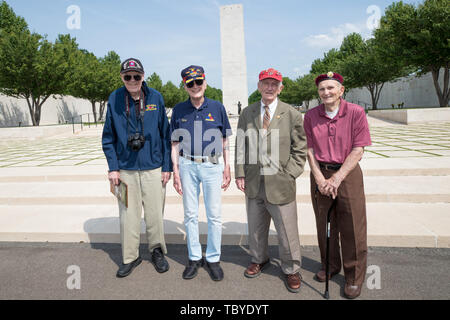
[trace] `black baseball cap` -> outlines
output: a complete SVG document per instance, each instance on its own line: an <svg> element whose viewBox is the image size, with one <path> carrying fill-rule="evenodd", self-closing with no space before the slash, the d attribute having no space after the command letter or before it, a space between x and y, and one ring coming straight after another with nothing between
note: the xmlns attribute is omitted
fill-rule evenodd
<svg viewBox="0 0 450 320"><path fill-rule="evenodd" d="M144 73L144 69L142 64L138 59L134 58L130 58L122 62L121 66L121 70L120 72L121 74L126 72L133 71L141 73Z"/></svg>

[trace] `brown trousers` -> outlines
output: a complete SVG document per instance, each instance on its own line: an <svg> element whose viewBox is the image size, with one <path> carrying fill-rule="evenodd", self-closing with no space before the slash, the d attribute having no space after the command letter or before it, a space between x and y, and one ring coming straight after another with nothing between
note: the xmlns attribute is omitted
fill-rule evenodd
<svg viewBox="0 0 450 320"><path fill-rule="evenodd" d="M358 164L342 182L338 190L337 202L335 207L331 214L330 249L329 253L330 261L330 273L334 273L341 270L341 260L339 239L342 247L342 256L345 278L347 283L354 285L362 285L365 278L367 266L367 234L366 207L362 171ZM313 207L315 214L318 240L321 256L322 269L325 270L326 262L326 228L327 214L332 202L331 198L323 195L319 192L314 178L311 172L311 195ZM321 169L323 174L326 179L330 178L336 171Z"/></svg>

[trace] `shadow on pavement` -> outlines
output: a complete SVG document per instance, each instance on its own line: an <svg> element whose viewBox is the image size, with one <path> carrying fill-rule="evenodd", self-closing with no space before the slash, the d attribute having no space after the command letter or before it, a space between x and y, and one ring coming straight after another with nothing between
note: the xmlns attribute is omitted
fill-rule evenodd
<svg viewBox="0 0 450 320"><path fill-rule="evenodd" d="M84 231L88 234L91 248L98 250L103 250L118 267L122 262L122 256L120 240L120 223L118 217L105 217L86 220L84 227ZM185 239L185 229L183 224L170 220L164 219L164 226L166 234L166 238L171 237L171 244L167 244L168 253L167 257L180 265L185 266L188 261L188 254ZM222 245L222 249L221 262L234 264L242 268L242 274L251 260L248 251L248 246L246 245ZM265 274L282 279L281 263L277 245L269 245L269 254L271 261L270 266L263 271ZM304 271L315 273L320 269L320 261L309 258L311 253L306 254L302 254L302 268L300 274ZM147 241L145 233L141 233L141 241L139 249L140 254L143 260L151 261L151 255L147 247ZM207 222L199 222L200 240L202 247L203 255L205 254L207 238ZM224 230L228 229L244 231L240 234L246 234L247 225L243 223L231 222L223 223ZM342 287L345 282L343 274L337 274L329 283L335 283ZM306 286L320 294L324 292L319 292L311 285L307 283L305 279L301 282ZM142 218L141 223L141 232L144 232L144 221ZM111 230L116 230L116 233L111 233Z"/></svg>

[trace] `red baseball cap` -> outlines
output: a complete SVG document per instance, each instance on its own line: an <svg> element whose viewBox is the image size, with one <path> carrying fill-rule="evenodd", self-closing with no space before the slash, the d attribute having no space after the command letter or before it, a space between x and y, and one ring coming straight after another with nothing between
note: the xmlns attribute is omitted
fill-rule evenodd
<svg viewBox="0 0 450 320"><path fill-rule="evenodd" d="M269 68L269 69L261 71L259 75L259 79L260 81L268 78L271 78L281 82L282 80L282 74L278 71L272 68Z"/></svg>

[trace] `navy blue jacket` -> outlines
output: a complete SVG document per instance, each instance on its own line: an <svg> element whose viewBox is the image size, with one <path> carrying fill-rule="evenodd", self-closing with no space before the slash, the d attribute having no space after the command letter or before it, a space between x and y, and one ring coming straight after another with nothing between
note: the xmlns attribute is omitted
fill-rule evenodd
<svg viewBox="0 0 450 320"><path fill-rule="evenodd" d="M136 110L139 106L135 106L134 101L124 86L116 90L110 95L107 108L107 112L102 137L102 147L108 163L109 171L128 170L150 170L162 167L162 172L172 172L170 132L163 97L159 92L149 87L143 81L143 87L145 94L145 111L143 119L145 142L144 146L137 152L131 150L127 143L128 136L137 132L142 133L141 123L136 116ZM127 117L125 100L126 94L129 98L129 128L127 133Z"/></svg>

